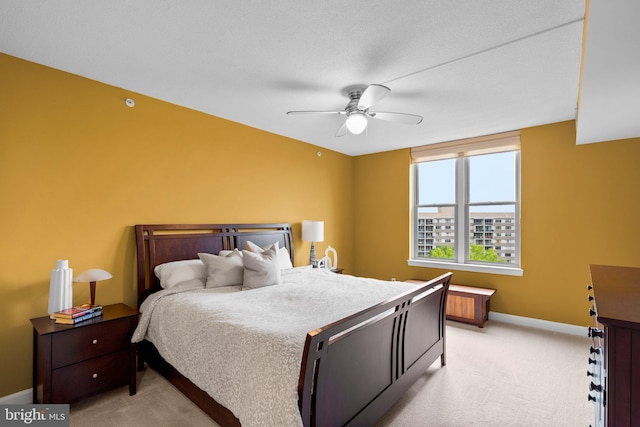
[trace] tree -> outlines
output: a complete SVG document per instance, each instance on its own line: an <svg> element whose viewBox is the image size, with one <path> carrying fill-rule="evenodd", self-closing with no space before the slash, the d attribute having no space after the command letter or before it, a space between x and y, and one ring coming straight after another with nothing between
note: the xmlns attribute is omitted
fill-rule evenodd
<svg viewBox="0 0 640 427"><path fill-rule="evenodd" d="M453 259L454 257L454 249L450 246L446 245L444 246L439 246L435 248L430 251L430 257L437 258L446 258Z"/></svg>
<svg viewBox="0 0 640 427"><path fill-rule="evenodd" d="M493 248L486 249L486 251L482 245L471 244L470 249L470 259L474 260L490 262L505 262L505 260L500 259L498 255ZM445 258L452 259L456 256L453 247L446 245L444 246L439 246L431 250L429 256L433 258Z"/></svg>
<svg viewBox="0 0 640 427"><path fill-rule="evenodd" d="M490 248L485 250L483 246L479 245L471 244L470 251L470 260L476 260L492 262L504 262L504 260L500 260L497 254L493 248Z"/></svg>

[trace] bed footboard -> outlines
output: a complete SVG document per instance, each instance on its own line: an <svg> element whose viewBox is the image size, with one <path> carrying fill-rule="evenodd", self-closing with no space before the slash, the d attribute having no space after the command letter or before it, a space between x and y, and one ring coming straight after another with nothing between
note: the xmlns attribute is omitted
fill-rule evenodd
<svg viewBox="0 0 640 427"><path fill-rule="evenodd" d="M445 343L445 321L446 299L451 273L447 273L403 294L327 326L308 333L302 361L299 385L299 404L304 426L371 425L386 412L425 371L440 356L442 365L446 364Z"/></svg>

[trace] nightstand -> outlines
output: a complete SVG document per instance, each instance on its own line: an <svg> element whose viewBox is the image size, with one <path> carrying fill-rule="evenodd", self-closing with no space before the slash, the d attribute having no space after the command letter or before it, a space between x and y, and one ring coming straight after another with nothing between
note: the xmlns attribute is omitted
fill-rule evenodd
<svg viewBox="0 0 640 427"><path fill-rule="evenodd" d="M335 268L331 269L331 271L337 274L343 274L343 268Z"/></svg>
<svg viewBox="0 0 640 427"><path fill-rule="evenodd" d="M136 393L135 345L130 342L138 321L138 311L124 304L104 305L102 315L73 325L58 324L47 316L31 319L33 327L33 404L70 403L91 395L119 386L129 384L130 396Z"/></svg>

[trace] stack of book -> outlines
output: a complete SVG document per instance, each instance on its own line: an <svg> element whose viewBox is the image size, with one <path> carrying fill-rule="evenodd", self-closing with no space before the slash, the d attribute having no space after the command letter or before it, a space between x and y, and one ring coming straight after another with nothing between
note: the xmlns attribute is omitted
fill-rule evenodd
<svg viewBox="0 0 640 427"><path fill-rule="evenodd" d="M82 304L84 305L69 308L54 313L55 322L62 324L74 324L102 315L103 311L103 307L99 305Z"/></svg>

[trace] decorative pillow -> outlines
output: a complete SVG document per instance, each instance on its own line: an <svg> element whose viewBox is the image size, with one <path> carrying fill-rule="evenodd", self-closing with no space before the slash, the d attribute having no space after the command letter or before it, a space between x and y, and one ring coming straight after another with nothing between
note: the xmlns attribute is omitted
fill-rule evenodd
<svg viewBox="0 0 640 427"><path fill-rule="evenodd" d="M213 288L238 285L243 285L243 258L238 250L236 250L225 256L221 256L204 253L198 253L198 255L206 267L206 288Z"/></svg>
<svg viewBox="0 0 640 427"><path fill-rule="evenodd" d="M280 269L289 269L294 267L291 261L289 251L285 248L279 248L279 253ZM247 241L245 246L247 250L256 253L261 253L270 248L274 246L278 249L279 244L280 243L276 242L274 244L263 247L261 247L250 241Z"/></svg>
<svg viewBox="0 0 640 427"><path fill-rule="evenodd" d="M274 246L277 248L279 247L279 243L277 242L274 243L266 246L265 247L261 247L254 243L250 241L247 241L245 247L246 245L246 250L250 251L254 253L261 253L269 249Z"/></svg>
<svg viewBox="0 0 640 427"><path fill-rule="evenodd" d="M204 282L206 278L206 270L204 265L201 260L197 259L192 260L185 260L170 262L158 265L153 269L156 276L160 281L161 287L168 289L182 282L193 280L200 280Z"/></svg>
<svg viewBox="0 0 640 427"><path fill-rule="evenodd" d="M279 252L276 244L269 249L265 250L260 253L256 253L245 250L243 252L244 274L243 289L252 289L274 285L281 283L281 270L279 260Z"/></svg>
<svg viewBox="0 0 640 427"><path fill-rule="evenodd" d="M220 256L227 256L235 252L236 252L241 256L242 256L242 252L241 252L237 249L233 249L235 250L222 250L217 254Z"/></svg>
<svg viewBox="0 0 640 427"><path fill-rule="evenodd" d="M280 268L283 269L288 269L293 268L293 265L291 261L290 255L287 249L285 248L280 248L279 251L279 258Z"/></svg>

